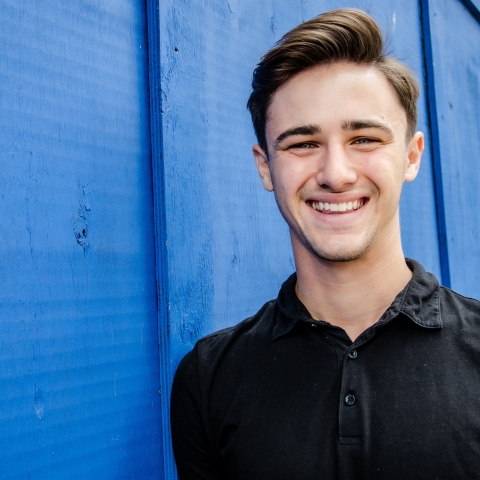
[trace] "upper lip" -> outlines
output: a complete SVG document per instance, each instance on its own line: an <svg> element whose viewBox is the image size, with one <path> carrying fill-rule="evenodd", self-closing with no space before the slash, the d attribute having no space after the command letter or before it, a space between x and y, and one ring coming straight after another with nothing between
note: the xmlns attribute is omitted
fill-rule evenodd
<svg viewBox="0 0 480 480"><path fill-rule="evenodd" d="M349 195L339 194L331 194L329 195L312 197L305 200L309 203L314 203L312 202L319 203L317 202L338 204L352 202L356 200L360 201L361 200L365 201L368 200L368 197L364 195L358 195L354 196L350 194Z"/></svg>

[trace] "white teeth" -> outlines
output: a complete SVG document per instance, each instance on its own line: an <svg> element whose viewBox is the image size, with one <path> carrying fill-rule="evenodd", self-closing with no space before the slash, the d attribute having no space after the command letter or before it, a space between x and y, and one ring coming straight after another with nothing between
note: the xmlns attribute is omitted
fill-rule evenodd
<svg viewBox="0 0 480 480"><path fill-rule="evenodd" d="M323 211L342 212L350 211L359 209L365 204L362 198L361 200L357 200L343 203L337 203L315 202L311 202L311 206L315 209L319 211Z"/></svg>

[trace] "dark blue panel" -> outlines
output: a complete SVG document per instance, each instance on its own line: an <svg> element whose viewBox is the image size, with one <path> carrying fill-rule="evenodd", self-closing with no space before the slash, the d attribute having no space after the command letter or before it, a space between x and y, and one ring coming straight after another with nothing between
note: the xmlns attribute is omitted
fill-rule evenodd
<svg viewBox="0 0 480 480"><path fill-rule="evenodd" d="M262 190L251 153L251 146L255 140L246 106L252 72L261 55L291 27L326 10L353 4L339 1L289 2L222 0L206 2L164 0L159 5L160 56L161 60L160 87L154 86L155 95L162 100L158 108L161 113L162 163L159 154L154 160L160 167L159 177L164 178L164 190L158 185L157 198L160 225L161 249L166 245L166 270L168 291L159 291L168 298L161 335L162 357L162 392L167 396L174 371L179 361L200 336L238 322L255 311L266 301L275 296L281 283L294 268L286 224L278 213L273 196ZM440 274L435 202L430 151L427 147L419 179L407 186L400 206L405 253L423 262L428 270ZM418 1L393 1L353 2L357 6L371 11L389 33L391 49L415 70L423 86L423 62ZM165 432L166 478L176 478L167 432ZM426 132L428 143L426 100L423 94L420 104L420 129ZM168 404L163 413L168 416Z"/></svg>
<svg viewBox="0 0 480 480"><path fill-rule="evenodd" d="M169 284L167 247L166 238L167 231L165 201L165 179L163 149L163 109L160 44L160 14L158 0L148 0L147 5L148 29L149 84L150 102L151 135L154 199L155 233L155 249L157 284L157 308L160 374L161 416L163 423L161 427L164 449L161 453L163 458L167 458L162 473L167 479L176 475L172 460L171 443L169 421L169 397L171 380L170 325L168 288Z"/></svg>
<svg viewBox="0 0 480 480"><path fill-rule="evenodd" d="M434 185L436 204L438 236L442 282L446 287L451 287L451 279L448 250L447 233L447 226L445 210L445 197L442 168L437 109L437 101L435 87L435 71L432 46L432 39L430 23L429 4L428 0L420 0L420 6L422 25L423 42L425 73L428 113L430 131L431 145L430 151L433 159Z"/></svg>
<svg viewBox="0 0 480 480"><path fill-rule="evenodd" d="M459 0L452 1L439 0L430 3L430 20L435 78L436 104L439 129L439 141L441 152L449 259L452 287L465 295L480 297L480 251L477 247L480 236L480 212L477 207L480 203L480 171L477 164L477 159L480 148L480 121L478 113L480 106L480 24Z"/></svg>
<svg viewBox="0 0 480 480"><path fill-rule="evenodd" d="M65 2L52 0L21 2L4 0L0 4L2 27L0 31L0 143L2 166L0 173L0 199L3 239L0 245L0 388L2 395L0 414L0 479L75 479L162 478L161 450L155 279L148 104L145 12L138 3L129 0Z"/></svg>

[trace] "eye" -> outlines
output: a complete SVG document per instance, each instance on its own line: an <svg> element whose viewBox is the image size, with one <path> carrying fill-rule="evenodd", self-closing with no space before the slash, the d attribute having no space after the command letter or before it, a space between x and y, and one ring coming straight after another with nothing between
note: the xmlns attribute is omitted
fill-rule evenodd
<svg viewBox="0 0 480 480"><path fill-rule="evenodd" d="M377 143L381 141L379 140L374 138L366 137L360 137L362 138L358 138L353 141L353 144L362 145L370 144L373 143Z"/></svg>
<svg viewBox="0 0 480 480"><path fill-rule="evenodd" d="M308 149L317 148L318 146L317 144L308 142L302 142L290 146L289 149Z"/></svg>

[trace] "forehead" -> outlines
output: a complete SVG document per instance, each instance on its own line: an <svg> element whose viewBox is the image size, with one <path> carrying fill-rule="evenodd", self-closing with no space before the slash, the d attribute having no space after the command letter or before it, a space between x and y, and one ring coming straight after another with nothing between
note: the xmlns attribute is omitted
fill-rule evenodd
<svg viewBox="0 0 480 480"><path fill-rule="evenodd" d="M306 124L317 124L323 129L344 124L344 122L358 119L383 121L393 129L401 130L406 130L406 115L393 88L383 73L374 66L345 63L330 64L313 67L294 76L277 90L268 109L266 129L267 139L280 130Z"/></svg>

